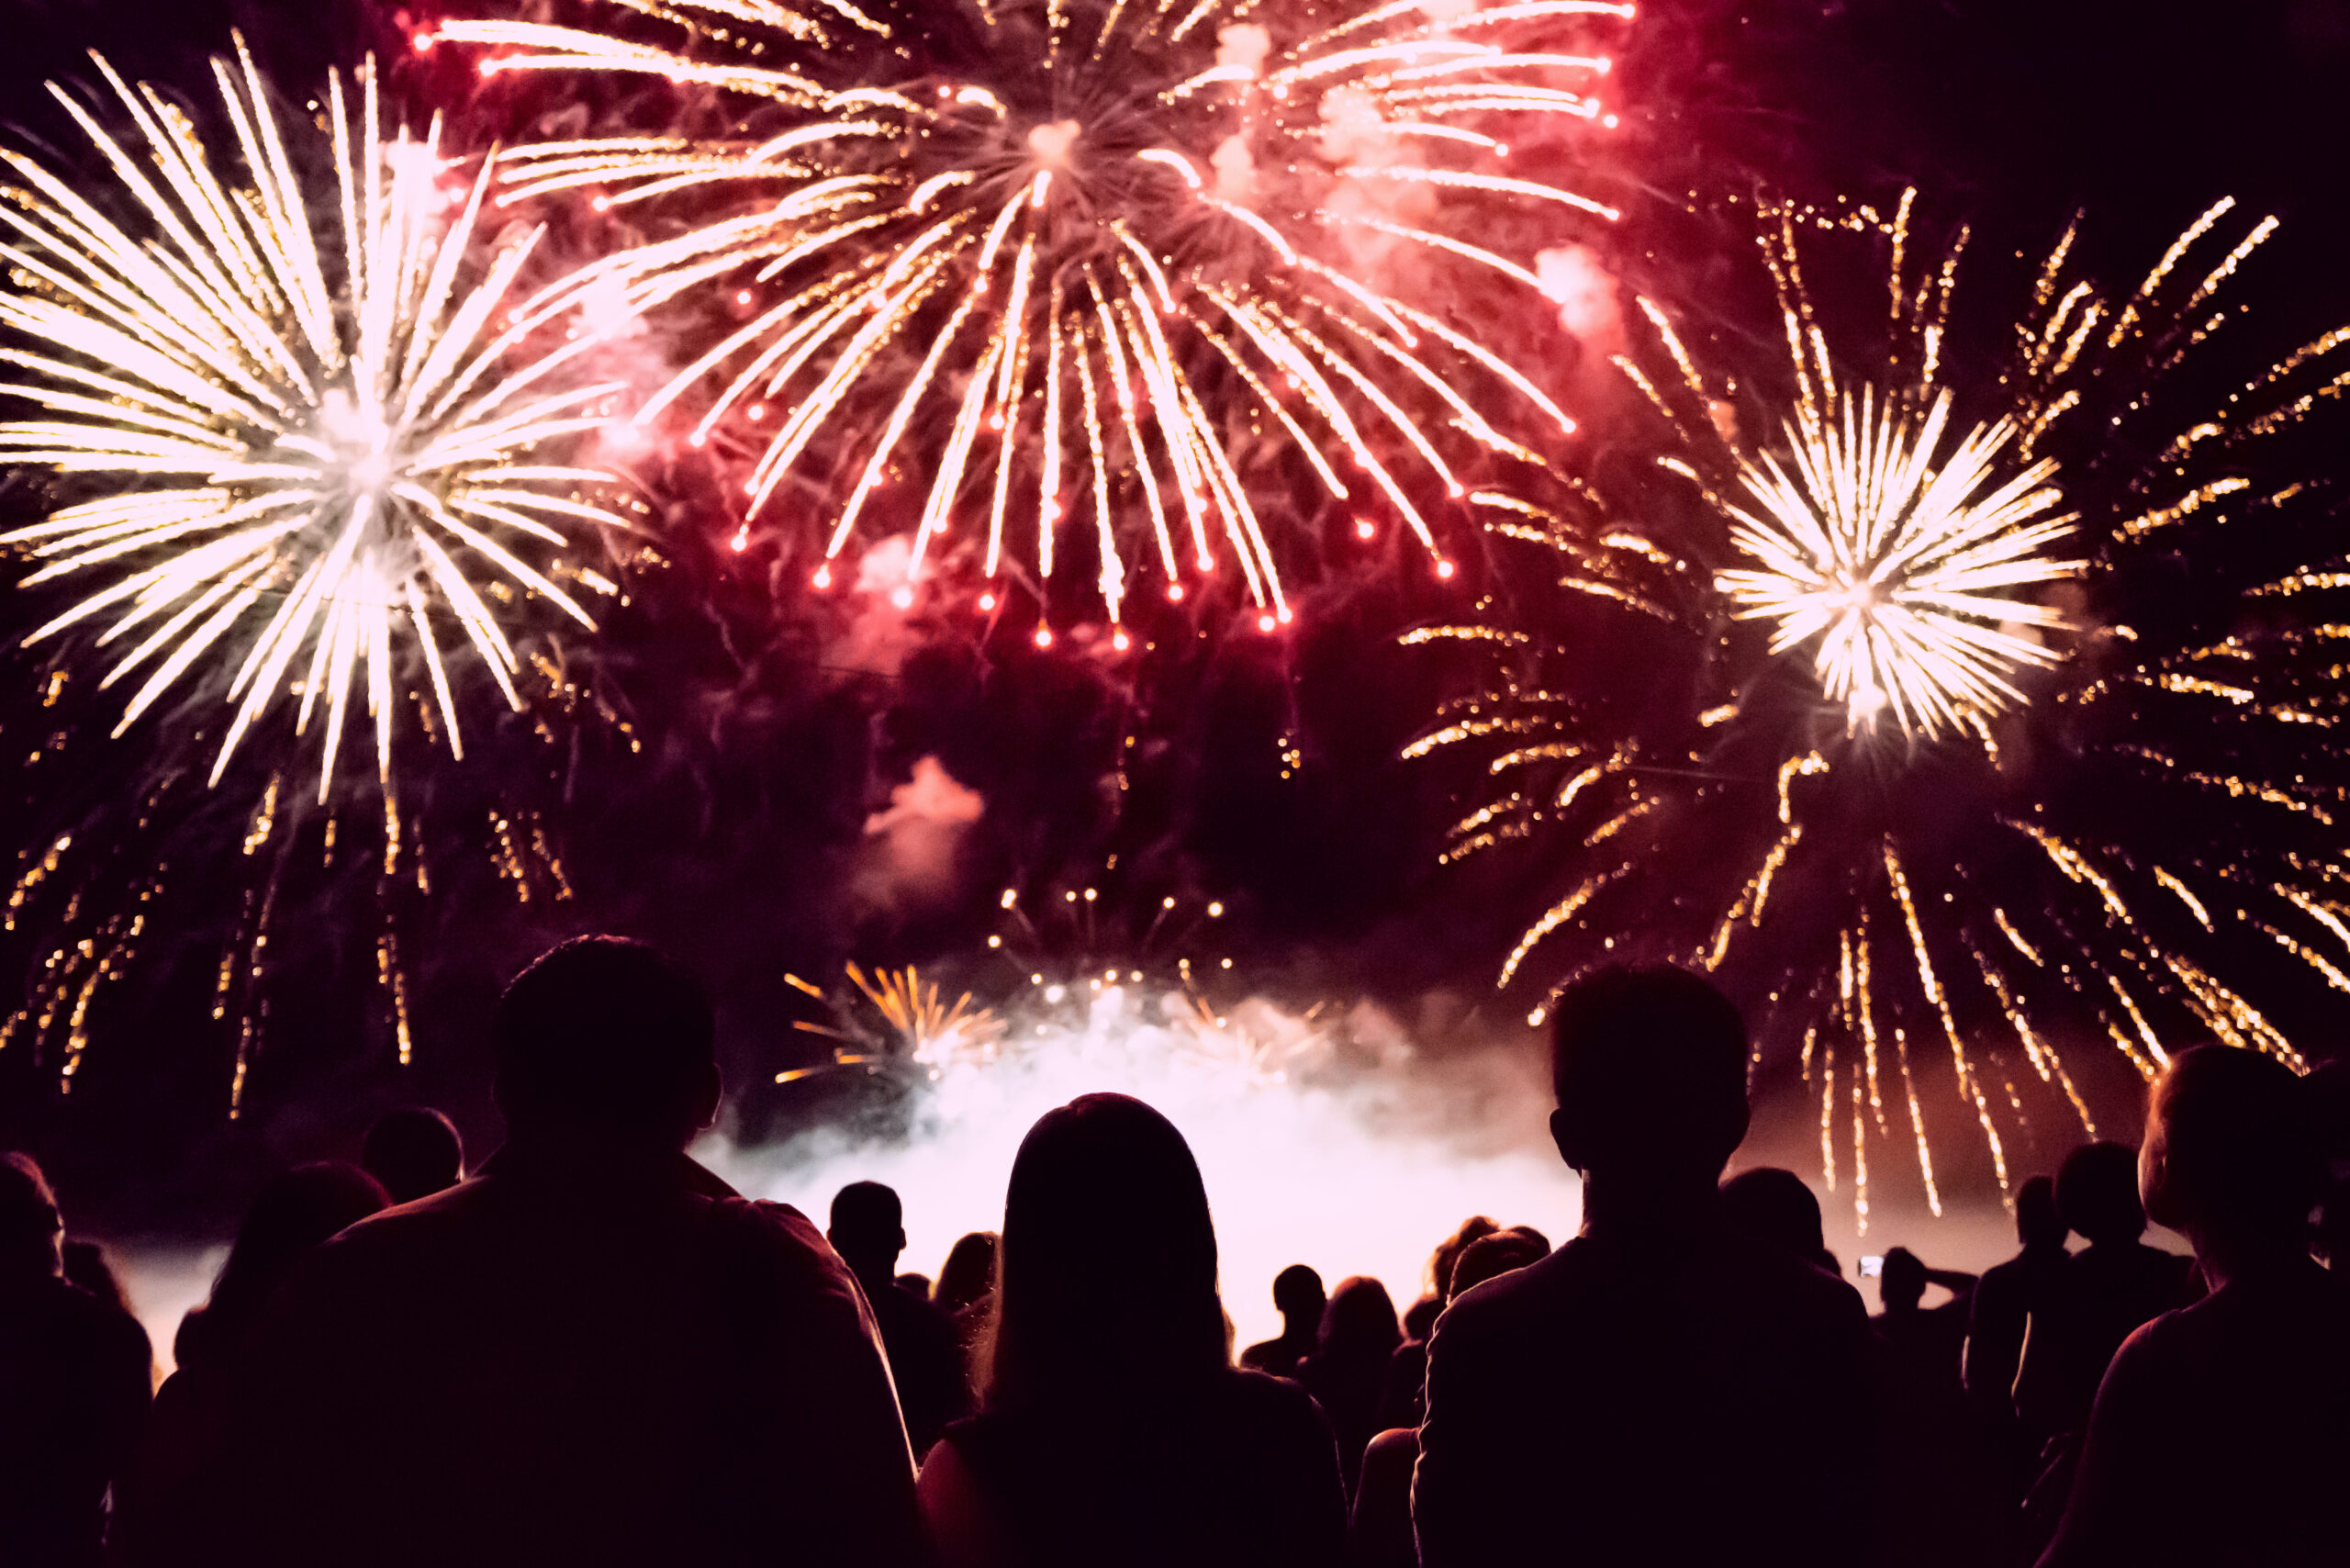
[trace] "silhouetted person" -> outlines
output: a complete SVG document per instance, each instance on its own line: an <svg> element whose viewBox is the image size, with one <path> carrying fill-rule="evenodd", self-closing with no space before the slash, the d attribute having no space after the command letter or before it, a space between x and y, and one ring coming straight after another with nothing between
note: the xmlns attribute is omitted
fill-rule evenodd
<svg viewBox="0 0 2350 1568"><path fill-rule="evenodd" d="M125 1316L136 1316L133 1305L104 1249L98 1243L67 1238L61 1247L62 1278Z"/></svg>
<svg viewBox="0 0 2350 1568"><path fill-rule="evenodd" d="M906 1428L917 1460L940 1438L948 1423L968 1411L968 1386L952 1322L926 1299L899 1285L892 1271L905 1246L901 1202L894 1190L878 1182L857 1182L842 1188L831 1205L828 1238L858 1280L873 1309L887 1352Z"/></svg>
<svg viewBox="0 0 2350 1568"><path fill-rule="evenodd" d="M2138 1326L2192 1299L2191 1261L2142 1243L2147 1219L2137 1189L2137 1156L2124 1145L2098 1141L2073 1150L2061 1166L2054 1191L2060 1216L2089 1244L2066 1260L2042 1310L2032 1320L2015 1383L2016 1408L2024 1434L2034 1446L2077 1435L2085 1424L2098 1383L2121 1342Z"/></svg>
<svg viewBox="0 0 2350 1568"><path fill-rule="evenodd" d="M1989 1424L1964 1394L1960 1365L1976 1276L1930 1268L1906 1249L1895 1247L1884 1256L1880 1278L1881 1313L1871 1320L1878 1343L1882 1457L1884 1561L1908 1568L1954 1568L1999 1562L2016 1478L2002 1461ZM1950 1290L1953 1298L1930 1309L1921 1304L1930 1284Z"/></svg>
<svg viewBox="0 0 2350 1568"><path fill-rule="evenodd" d="M698 983L650 946L589 936L554 947L509 984L496 1011L496 1094L509 1138L470 1182L358 1225L306 1260L251 1341L238 1428L240 1563L260 1568L477 1568L527 1562L586 1565L915 1562L922 1554L909 1457L873 1320L847 1268L795 1210L744 1201L681 1152L721 1103L711 1006Z"/></svg>
<svg viewBox="0 0 2350 1568"><path fill-rule="evenodd" d="M1460 1259L1474 1242L1500 1228L1490 1216L1472 1215L1434 1249L1427 1269L1429 1291L1406 1309L1402 1320L1403 1340L1393 1355L1382 1390L1377 1425L1382 1428L1402 1427L1417 1428L1423 1417L1427 1341L1435 1324L1455 1290L1455 1271Z"/></svg>
<svg viewBox="0 0 2350 1568"><path fill-rule="evenodd" d="M1884 1256L1879 1288L1883 1310L1871 1320L1874 1330L1895 1353L1939 1383L1946 1382L1953 1391L1960 1386L1962 1351L1977 1277L1968 1272L1930 1269L1905 1248L1894 1247ZM1940 1286L1952 1293L1952 1299L1929 1309L1921 1305L1928 1286Z"/></svg>
<svg viewBox="0 0 2350 1568"><path fill-rule="evenodd" d="M1272 1284L1272 1298L1283 1322L1282 1332L1275 1338L1248 1347L1240 1357L1243 1366L1277 1376L1292 1377L1315 1348L1327 1300L1320 1275L1303 1263L1287 1266L1277 1274Z"/></svg>
<svg viewBox="0 0 2350 1568"><path fill-rule="evenodd" d="M993 1231L968 1232L953 1245L938 1277L933 1302L952 1316L986 1301L993 1292L998 1237Z"/></svg>
<svg viewBox="0 0 2350 1568"><path fill-rule="evenodd" d="M1823 1221L1818 1200L1802 1179L1785 1169L1763 1167L1748 1170L1719 1183L1722 1219L1732 1230L1810 1262L1830 1274L1841 1277L1841 1265L1825 1246Z"/></svg>
<svg viewBox="0 0 2350 1568"><path fill-rule="evenodd" d="M361 1165L382 1184L395 1204L408 1203L455 1186L464 1176L463 1141L455 1126L444 1114L428 1107L401 1107L383 1114L371 1126L364 1140Z"/></svg>
<svg viewBox="0 0 2350 1568"><path fill-rule="evenodd" d="M2070 1231L2057 1206L2053 1181L2042 1175L2028 1180L2017 1192L2016 1229L2020 1249L2015 1257L1986 1271L1978 1281L1973 1298L1963 1360L1963 1380L1967 1392L1987 1412L2006 1423L2012 1421L2014 1384L2031 1316L2043 1311L2060 1283L2068 1255L2065 1244Z"/></svg>
<svg viewBox="0 0 2350 1568"><path fill-rule="evenodd" d="M1345 1507L1330 1430L1309 1397L1292 1383L1227 1365L1214 1226L1197 1167L1180 1132L1145 1103L1118 1094L1089 1094L1044 1115L1024 1140L1011 1173L1005 1208L990 1379L980 1415L954 1426L922 1470L921 1496L946 1568L1327 1568L1344 1557Z"/></svg>
<svg viewBox="0 0 2350 1568"><path fill-rule="evenodd" d="M1334 1430L1349 1498L1359 1474L1363 1450L1379 1428L1380 1405L1393 1355L1401 1341L1401 1330L1391 1297L1377 1279L1359 1276L1344 1279L1331 1294L1324 1313L1315 1351L1301 1367L1298 1376L1326 1415Z"/></svg>
<svg viewBox="0 0 2350 1568"><path fill-rule="evenodd" d="M982 1349L992 1311L998 1238L994 1231L968 1232L954 1244L942 1269L933 1298L934 1305L946 1315L954 1334L963 1376L966 1409L971 1408L984 1380Z"/></svg>
<svg viewBox="0 0 2350 1568"><path fill-rule="evenodd" d="M1858 1554L1868 1515L1868 1327L1856 1292L1806 1262L1732 1232L1721 1222L1716 1180L1746 1131L1746 1034L1734 1007L1702 980L1674 969L1614 968L1581 980L1561 997L1553 1022L1554 1138L1567 1164L1583 1173L1583 1231L1545 1260L1458 1295L1434 1334L1412 1516L1427 1568L1571 1561L1582 1563L1849 1562Z"/></svg>
<svg viewBox="0 0 2350 1568"><path fill-rule="evenodd" d="M1544 1234L1529 1226L1510 1226L1475 1240L1461 1255L1454 1275L1455 1294L1461 1294L1488 1280L1538 1262L1550 1255L1551 1249Z"/></svg>
<svg viewBox="0 0 2350 1568"><path fill-rule="evenodd" d="M1417 1557L1411 1520L1411 1484L1419 1451L1419 1435L1416 1426L1400 1426L1380 1430L1366 1449L1350 1517L1349 1552L1356 1568L1416 1568ZM1515 1226L1485 1232L1459 1250L1450 1262L1449 1284L1455 1294L1548 1257L1550 1249L1546 1237L1531 1227Z"/></svg>
<svg viewBox="0 0 2350 1568"><path fill-rule="evenodd" d="M347 1161L326 1161L299 1166L265 1182L249 1206L207 1301L185 1314L173 1340L175 1369L158 1392L144 1442L118 1493L111 1544L119 1562L140 1565L217 1560L231 1532L229 1458L235 1371L275 1293L311 1252L344 1228L387 1207L389 1199L377 1180Z"/></svg>
<svg viewBox="0 0 2350 1568"><path fill-rule="evenodd" d="M2153 1093L2140 1172L2146 1212L2190 1239L2210 1295L2136 1329L2115 1356L2098 1394L2070 1502L2042 1568L2227 1563L2296 1568L2350 1562L2350 1525L2343 1492L2350 1456L2350 1282L2319 1268L2306 1254L2304 1223L2324 1177L2302 1085L2279 1063L2248 1050L2206 1045L2175 1056Z"/></svg>
<svg viewBox="0 0 2350 1568"><path fill-rule="evenodd" d="M32 1568L95 1563L106 1522L105 1503L109 1485L131 1456L150 1402L151 1347L137 1321L63 1279L61 1249L62 1225L53 1193L39 1166L28 1155L0 1152L0 1562Z"/></svg>

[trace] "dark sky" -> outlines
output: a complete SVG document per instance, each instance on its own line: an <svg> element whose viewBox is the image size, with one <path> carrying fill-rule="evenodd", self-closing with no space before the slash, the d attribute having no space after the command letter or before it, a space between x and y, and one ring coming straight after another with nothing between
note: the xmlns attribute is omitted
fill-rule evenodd
<svg viewBox="0 0 2350 1568"><path fill-rule="evenodd" d="M232 1127L220 1115L223 1044L185 1014L197 996L185 978L97 1047L70 1103L22 1057L0 1060L0 1142L24 1141L63 1170L115 1231L212 1223L277 1163L348 1151L369 1114L403 1098L437 1099L487 1135L478 1020L498 976L545 939L587 920L657 937L687 953L719 986L739 1030L737 1071L756 1077L795 1047L778 1029L784 968L828 975L852 947L883 960L970 946L993 922L991 889L1004 879L1080 878L1111 852L1126 856L1126 897L1219 897L1288 984L1410 999L1437 986L1477 989L1525 915L1527 890L1500 878L1438 879L1430 852L1447 815L1446 779L1395 765L1396 746L1422 726L1438 676L1393 648L1393 631L1440 609L1416 582L1368 572L1321 588L1296 639L1165 659L1161 689L1116 688L1077 664L946 638L890 680L834 678L808 643L720 658L707 626L678 633L677 659L709 658L711 714L679 755L648 760L573 836L574 905L514 908L476 890L470 926L420 960L420 1064L403 1078L386 1072L372 1016L371 954L294 947L320 968L280 1026L280 1054L255 1076L253 1114ZM2043 246L2076 205L2093 211L2092 244L2121 259L2146 257L2217 196L2231 193L2287 220L2261 305L2310 328L2350 309L2350 166L2336 123L2350 45L2346 0L2256 0L2221 6L2161 0L1862 0L1853 4L1650 0L1610 92L1625 112L1625 204L1636 226L1695 188L1886 197L1908 181L2022 250ZM37 84L100 46L128 72L203 88L202 58L241 25L277 79L296 84L399 36L391 12L340 0L23 0L0 6L0 122L37 143L59 137L61 118ZM860 823L919 756L935 755L991 804L968 877L977 902L863 933L843 925L843 890ZM1098 788L1139 719L1157 740L1132 764L1121 816ZM1306 758L1297 778L1280 777L1290 746ZM665 628L644 624L635 645L659 646Z"/></svg>

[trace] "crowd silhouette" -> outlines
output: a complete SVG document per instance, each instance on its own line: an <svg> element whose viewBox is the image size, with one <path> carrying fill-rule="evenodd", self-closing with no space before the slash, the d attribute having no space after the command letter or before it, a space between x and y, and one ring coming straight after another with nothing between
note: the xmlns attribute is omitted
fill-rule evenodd
<svg viewBox="0 0 2350 1568"><path fill-rule="evenodd" d="M0 1155L0 1564L274 1568L793 1562L986 1568L1075 1565L1942 1564L1973 1568L2350 1563L2350 1287L2340 1279L2344 1095L2333 1073L2301 1080L2268 1057L2213 1045L2177 1054L2154 1086L2142 1148L2094 1142L2017 1192L2017 1255L1977 1277L1888 1249L1874 1319L1826 1247L1817 1198L1789 1171L1722 1172L1747 1132L1747 1038L1736 1010L1704 980L1673 969L1608 969L1567 991L1552 1021L1553 1141L1584 1184L1583 1228L1565 1242L1475 1215L1434 1249L1424 1295L1401 1314L1380 1281L1288 1267L1270 1282L1282 1332L1235 1356L1208 1195L1182 1132L1139 1100L1090 1093L1038 1120L1009 1170L1001 1230L964 1236L931 1282L897 1271L907 1243L901 1194L867 1181L840 1190L822 1232L793 1208L744 1199L684 1152L722 1103L711 1004L689 975L641 943L588 936L550 950L508 987L492 1025L504 1145L474 1170L448 1118L423 1107L385 1116L352 1163L301 1165L257 1193L207 1300L180 1323L165 1383L101 1250L73 1238L36 1162ZM2191 1242L2192 1260L2145 1244L2149 1218Z"/></svg>

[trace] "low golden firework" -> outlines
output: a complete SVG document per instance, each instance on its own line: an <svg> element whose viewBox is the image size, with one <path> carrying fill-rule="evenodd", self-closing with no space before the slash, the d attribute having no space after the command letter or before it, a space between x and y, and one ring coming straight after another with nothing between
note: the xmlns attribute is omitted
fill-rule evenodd
<svg viewBox="0 0 2350 1568"><path fill-rule="evenodd" d="M462 755L459 703L434 621L452 619L509 703L522 706L505 605L535 599L591 629L591 617L556 576L611 593L610 580L560 559L578 528L621 527L621 519L589 498L605 475L549 463L542 449L597 425L618 389L567 375L592 338L530 347L569 305L513 297L538 235L476 255L496 160L453 187L436 122L421 140L386 129L372 67L358 73L358 104L331 78L321 121L333 176L323 191L304 178L241 39L236 63L214 63L238 171L163 95L98 64L129 129L113 129L64 89L51 89L111 172L113 186L95 193L19 151L0 151L11 185L0 194L0 311L6 396L39 411L0 424L0 459L49 469L83 498L0 539L39 563L20 587L90 583L85 595L29 632L28 645L81 631L108 688L136 678L116 734L184 685L222 693L231 708L210 774L216 783L252 725L290 702L297 735L323 711L319 796L327 798L354 694L373 720L379 779L390 788L396 710L420 663L452 752Z"/></svg>
<svg viewBox="0 0 2350 1568"><path fill-rule="evenodd" d="M1639 300L1650 333L1619 364L1666 424L1668 447L1629 501L1586 487L1565 516L1518 504L1498 529L1548 550L1580 611L1420 631L1413 640L1472 649L1488 673L1406 755L1474 753L1494 786L1449 837L1449 859L1517 841L1554 858L1560 889L1504 963L1505 987L1566 944L1559 984L1606 958L1664 958L1718 971L1818 1095L1828 1182L1845 1159L1864 1228L1872 1142L1913 1143L1924 1196L1938 1213L1928 1055L1940 1056L2004 1191L2011 1140L2035 1137L2021 1084L2044 1083L2092 1134L2095 1086L2081 1056L2102 1047L2150 1078L2181 1044L2214 1038L2303 1066L2290 1026L2338 1015L2350 986L2350 871L2338 821L2350 798L2344 747L2341 540L2323 523L2285 438L2350 386L2346 329L2233 377L2214 359L2241 311L2216 297L2276 226L2265 220L2224 242L2232 203L2206 212L2126 297L2108 295L2075 266L2070 229L2040 270L2004 355L1956 361L1947 326L1964 234L1912 276L1912 197L1892 213L1767 207L1762 238L1790 350L1784 454L1744 450L1737 392L1705 375L1662 308ZM1891 352L1837 352L1796 241L1807 228L1890 249ZM1591 677L1590 638L1561 639L1561 614L1638 641L1632 665L1656 675L1636 700Z"/></svg>
<svg viewBox="0 0 2350 1568"><path fill-rule="evenodd" d="M789 973L786 982L831 1009L834 1023L795 1022L796 1029L834 1040L833 1061L817 1067L789 1070L776 1075L775 1082L786 1083L848 1069L872 1075L893 1071L934 1081L952 1067L986 1065L1002 1053L1007 1025L991 1008L976 1004L968 991L946 1003L936 981L923 982L916 967L875 971L870 978L854 962L845 968L856 993L880 1019L881 1028L875 1028L855 1005L856 997L834 998L819 986Z"/></svg>
<svg viewBox="0 0 2350 1568"><path fill-rule="evenodd" d="M1512 140L1553 140L1606 118L1592 93L1610 62L1582 40L1632 11L1604 0L1537 0L1481 9L1418 3L1251 9L1217 0L953 0L913 23L880 20L841 0L819 9L714 0L617 0L688 35L675 50L542 23L449 21L437 39L491 47L481 71L623 72L716 89L755 105L769 122L734 140L650 135L526 146L511 158L512 199L589 190L599 209L688 197L691 228L593 269L581 286L618 287L640 309L696 291L730 290L746 318L653 398L639 418L654 419L708 380L718 387L692 433L701 442L729 420L757 438L746 486L751 520L770 520L786 480L819 463L838 475L822 504L837 509L816 581L877 509L914 536L914 569L950 535L983 536L987 576L1024 552L1040 579L1089 553L1113 621L1145 553L1179 600L1187 577L1235 565L1258 605L1289 614L1249 466L1284 451L1332 502L1398 519L1450 575L1428 512L1465 493L1471 462L1544 462L1512 432L1526 413L1549 440L1572 421L1511 358L1447 318L1460 278L1537 290L1539 276L1476 233L1505 213L1612 218L1595 198L1508 172ZM1090 513L1090 544L1063 537Z"/></svg>

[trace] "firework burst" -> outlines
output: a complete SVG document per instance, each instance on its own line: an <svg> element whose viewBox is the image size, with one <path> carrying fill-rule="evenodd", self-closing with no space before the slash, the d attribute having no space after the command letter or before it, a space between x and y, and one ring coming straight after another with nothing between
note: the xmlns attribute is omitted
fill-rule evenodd
<svg viewBox="0 0 2350 1568"><path fill-rule="evenodd" d="M2350 875L2338 827L2350 786L2340 739L2344 628L2328 610L2350 586L2309 483L2295 474L2294 431L2350 386L2341 330L2237 375L2216 358L2243 331L2224 288L2275 225L2230 231L2230 203L2202 216L2126 297L2080 274L2070 230L2041 268L2002 352L1980 362L1953 354L1950 319L1965 232L1915 276L1903 264L1920 246L1908 197L1894 214L1767 209L1762 238L1790 352L1786 366L1739 392L1704 373L1663 309L1641 300L1651 331L1619 364L1663 423L1669 450L1613 500L1588 487L1553 514L1517 502L1497 529L1548 550L1582 615L1631 617L1643 666L1664 673L1634 702L1589 680L1590 647L1509 620L1414 633L1473 651L1489 673L1410 753L1473 753L1493 786L1448 842L1451 859L1516 841L1553 860L1561 888L1505 960L1503 985L1614 958L1661 958L1713 969L1752 1006L1764 1065L1796 1064L1818 1102L1827 1180L1845 1170L1864 1226L1872 1147L1911 1144L1926 1199L1941 1209L1928 1105L1953 1088L2004 1190L2011 1148L2032 1139L2035 1093L2094 1133L2086 1056L2118 1057L2149 1078L2178 1046L2212 1037L2301 1065L2288 1024L2338 1014L2350 982ZM1893 352L1843 342L1806 276L1798 235L1818 230L1835 245L1888 247ZM1781 451L1745 451L1739 428L1782 430ZM1742 419L1740 397L1794 415Z"/></svg>
<svg viewBox="0 0 2350 1568"><path fill-rule="evenodd" d="M825 562L879 515L914 534L916 559L966 536L992 577L1016 557L1044 578L1090 555L1113 620L1147 559L1179 600L1187 577L1235 565L1258 604L1288 615L1266 508L1296 506L1253 470L1279 453L1331 503L1399 521L1450 575L1428 514L1465 493L1469 463L1544 461L1510 433L1526 413L1550 438L1572 423L1511 359L1418 298L1464 279L1536 289L1531 270L1468 236L1508 213L1608 219L1600 201L1509 170L1513 140L1550 140L1605 118L1592 94L1609 62L1581 40L1632 9L1595 0L1541 0L1490 7L1354 3L1300 16L1147 0L1015 0L941 6L918 28L854 9L620 0L690 35L674 50L538 23L451 22L438 37L493 48L481 69L618 72L716 88L761 106L766 133L727 141L648 136L525 147L510 160L511 199L590 190L599 210L690 197L696 227L614 260L592 276L646 309L690 291L724 291L745 319L649 401L643 420L711 386L693 441L731 429L755 437L745 488L753 524L775 517L789 482L813 479L833 516ZM703 221L711 201L748 190L758 204Z"/></svg>
<svg viewBox="0 0 2350 1568"><path fill-rule="evenodd" d="M252 726L291 705L297 734L323 715L319 795L325 800L355 696L373 720L379 778L389 788L398 695L420 674L452 750L462 756L457 693L442 644L451 621L511 706L521 665L501 607L536 599L589 628L589 614L556 576L610 593L610 580L560 560L575 532L622 522L588 497L606 476L546 462L541 448L594 426L617 390L565 375L590 340L528 352L559 307L509 298L538 236L505 245L485 265L475 253L494 162L453 185L435 126L420 140L385 130L373 70L361 72L356 106L333 78L322 115L332 174L319 190L304 175L241 42L237 63L214 62L240 174L164 95L99 65L129 128L112 130L68 92L54 90L112 174L112 188L94 196L29 157L0 150L14 185L0 194L0 255L11 271L0 305L9 396L39 410L0 425L0 458L50 469L65 487L97 493L0 538L38 563L20 587L82 583L84 594L28 634L28 645L82 633L107 687L129 684L117 734L183 686L223 693L231 709L210 775L216 783Z"/></svg>

